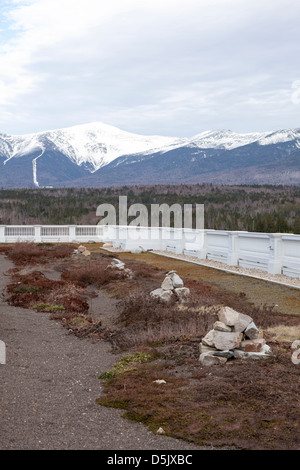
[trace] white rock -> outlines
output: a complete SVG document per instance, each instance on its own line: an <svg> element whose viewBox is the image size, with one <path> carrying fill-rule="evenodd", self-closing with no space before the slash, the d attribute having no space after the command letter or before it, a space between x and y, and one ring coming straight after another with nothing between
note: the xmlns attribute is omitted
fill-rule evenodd
<svg viewBox="0 0 300 470"><path fill-rule="evenodd" d="M124 267L125 265L125 263L118 259L114 258L111 263L111 265L117 267L122 267L120 266Z"/></svg>
<svg viewBox="0 0 300 470"><path fill-rule="evenodd" d="M165 434L165 432L163 428L161 426L157 431L156 433L162 435L160 434Z"/></svg>
<svg viewBox="0 0 300 470"><path fill-rule="evenodd" d="M202 365L207 366L222 364L226 363L227 362L227 358L218 356L214 356L213 353L209 352L205 352L201 354L200 353L199 361L200 361Z"/></svg>
<svg viewBox="0 0 300 470"><path fill-rule="evenodd" d="M202 340L202 344L206 346L213 347L215 347L214 340L214 330L210 330L205 336Z"/></svg>
<svg viewBox="0 0 300 470"><path fill-rule="evenodd" d="M213 342L215 347L220 350L232 350L239 347L241 343L243 337L242 333L238 332L224 332L213 330Z"/></svg>
<svg viewBox="0 0 300 470"><path fill-rule="evenodd" d="M221 309L218 314L219 321L223 322L225 325L230 326L234 326L236 321L237 321L239 314L240 313L236 311L231 308L226 306Z"/></svg>
<svg viewBox="0 0 300 470"><path fill-rule="evenodd" d="M226 324L220 321L216 321L213 326L213 329L219 331L227 332L231 332L232 330L233 329L229 326L225 325Z"/></svg>
<svg viewBox="0 0 300 470"><path fill-rule="evenodd" d="M156 289L150 293L150 296L153 297L161 299L162 301L169 302L171 299L173 295L173 293L170 289L169 291L159 288L157 289Z"/></svg>
<svg viewBox="0 0 300 470"><path fill-rule="evenodd" d="M174 288L180 288L184 286L183 280L174 272L174 273L171 272L167 275L171 278L173 285Z"/></svg>
<svg viewBox="0 0 300 470"><path fill-rule="evenodd" d="M166 276L163 282L162 281L161 288L164 290L172 290L173 288L173 284L171 279L168 275L167 278Z"/></svg>
<svg viewBox="0 0 300 470"><path fill-rule="evenodd" d="M239 332L243 332L253 320L252 319L250 316L240 313L238 313L238 316L236 321L235 322L234 327L234 331Z"/></svg>
<svg viewBox="0 0 300 470"><path fill-rule="evenodd" d="M262 351L260 352L248 352L236 349L235 351L234 349L234 357L238 359L255 359L253 360L267 359L272 357L269 346L268 345L264 345Z"/></svg>
<svg viewBox="0 0 300 470"><path fill-rule="evenodd" d="M210 347L206 345L201 342L200 344L199 342L199 350L200 354L206 352L215 352L217 351L216 348L212 347Z"/></svg>
<svg viewBox="0 0 300 470"><path fill-rule="evenodd" d="M167 382L166 381L162 379L158 379L158 380L153 381L153 383L162 384L166 384Z"/></svg>
<svg viewBox="0 0 300 470"><path fill-rule="evenodd" d="M180 301L182 302L187 301L190 294L190 289L185 287L180 287L182 288L175 288L174 291L179 300Z"/></svg>

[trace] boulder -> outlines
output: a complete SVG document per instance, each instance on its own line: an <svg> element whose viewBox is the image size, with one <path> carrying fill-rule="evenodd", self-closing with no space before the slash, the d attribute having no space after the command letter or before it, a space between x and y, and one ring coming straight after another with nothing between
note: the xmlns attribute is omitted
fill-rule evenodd
<svg viewBox="0 0 300 470"><path fill-rule="evenodd" d="M219 321L223 322L225 325L230 326L234 326L236 321L237 321L239 314L240 313L236 311L229 307L222 307L218 314Z"/></svg>
<svg viewBox="0 0 300 470"><path fill-rule="evenodd" d="M170 301L173 295L173 292L170 290L164 290L161 288L157 288L159 289L156 289L149 294L151 295L149 296L158 298L163 301L168 302Z"/></svg>
<svg viewBox="0 0 300 470"><path fill-rule="evenodd" d="M174 290L176 288L180 288L184 286L183 280L175 273L177 272L169 272L168 275L171 278Z"/></svg>
<svg viewBox="0 0 300 470"><path fill-rule="evenodd" d="M226 363L227 362L227 358L225 357L215 356L213 353L209 352L205 352L201 354L200 353L199 361L200 361L202 365L207 366L217 365Z"/></svg>
<svg viewBox="0 0 300 470"><path fill-rule="evenodd" d="M174 289L174 293L175 293L177 297L180 302L186 302L190 294L190 289L185 287L180 287L182 288L176 288Z"/></svg>
<svg viewBox="0 0 300 470"><path fill-rule="evenodd" d="M212 353L217 351L216 348L212 347L210 347L206 345L201 342L199 345L199 350L200 354L206 352L212 352Z"/></svg>
<svg viewBox="0 0 300 470"><path fill-rule="evenodd" d="M234 357L237 359L253 359L258 360L263 359L267 359L272 357L272 355L269 350L269 346L265 351L263 347L263 350L260 352L248 352L236 349L234 352Z"/></svg>
<svg viewBox="0 0 300 470"><path fill-rule="evenodd" d="M226 324L220 321L216 321L213 326L213 329L217 331L230 332L232 331L232 327L225 325Z"/></svg>
<svg viewBox="0 0 300 470"><path fill-rule="evenodd" d="M121 269L119 268L123 268L125 265L125 263L118 259L114 258L111 263L112 266Z"/></svg>
<svg viewBox="0 0 300 470"><path fill-rule="evenodd" d="M239 332L243 332L248 326L252 321L252 319L250 316L240 313L239 312L236 320L234 324L234 331Z"/></svg>
<svg viewBox="0 0 300 470"><path fill-rule="evenodd" d="M214 340L214 330L210 330L205 336L202 340L202 344L206 346L213 347L215 347Z"/></svg>
<svg viewBox="0 0 300 470"><path fill-rule="evenodd" d="M245 330L244 333L247 338L252 339L258 339L260 333L254 322L252 320L252 323L251 321Z"/></svg>
<svg viewBox="0 0 300 470"><path fill-rule="evenodd" d="M246 352L261 352L265 343L266 343L264 339L256 339L252 340L248 339L250 340L245 340L241 342L240 346L240 350L241 349Z"/></svg>
<svg viewBox="0 0 300 470"><path fill-rule="evenodd" d="M214 330L213 331L213 342L216 349L221 350L232 350L239 347L243 338L243 334L240 332L225 332Z"/></svg>
<svg viewBox="0 0 300 470"><path fill-rule="evenodd" d="M164 290L172 290L173 288L173 286L172 279L168 276L167 275L161 285L161 288Z"/></svg>

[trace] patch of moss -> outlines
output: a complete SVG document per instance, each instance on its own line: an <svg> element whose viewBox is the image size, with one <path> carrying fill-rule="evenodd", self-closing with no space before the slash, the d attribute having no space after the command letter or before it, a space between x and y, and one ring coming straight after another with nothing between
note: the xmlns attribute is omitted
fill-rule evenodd
<svg viewBox="0 0 300 470"><path fill-rule="evenodd" d="M109 379L114 377L117 375L125 373L137 369L133 364L138 364L150 361L155 357L151 354L143 352L137 352L135 353L126 355L117 362L115 364L111 369L103 373L99 377L99 379Z"/></svg>
<svg viewBox="0 0 300 470"><path fill-rule="evenodd" d="M33 293L40 292L42 289L42 287L28 286L19 286L12 291L17 294L20 293Z"/></svg>
<svg viewBox="0 0 300 470"><path fill-rule="evenodd" d="M32 310L42 311L53 312L64 311L65 309L62 305L58 304L57 305L53 305L45 303L39 303L31 307Z"/></svg>

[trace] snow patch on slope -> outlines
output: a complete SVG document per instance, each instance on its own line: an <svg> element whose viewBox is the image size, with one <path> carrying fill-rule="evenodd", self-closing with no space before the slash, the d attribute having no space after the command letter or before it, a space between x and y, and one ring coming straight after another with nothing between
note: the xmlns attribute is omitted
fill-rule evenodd
<svg viewBox="0 0 300 470"><path fill-rule="evenodd" d="M259 140L259 139L263 139L269 134L268 132L262 133L252 133L240 134L233 132L229 130L221 130L217 131L209 130L211 131L206 131L195 136L190 140L190 145L195 146L199 148L212 149L222 149L231 150L243 146L248 145Z"/></svg>
<svg viewBox="0 0 300 470"><path fill-rule="evenodd" d="M270 133L266 136L264 138L260 139L258 143L261 145L270 145L274 144L283 143L295 140L298 147L300 147L300 128L296 129L292 129L282 130Z"/></svg>

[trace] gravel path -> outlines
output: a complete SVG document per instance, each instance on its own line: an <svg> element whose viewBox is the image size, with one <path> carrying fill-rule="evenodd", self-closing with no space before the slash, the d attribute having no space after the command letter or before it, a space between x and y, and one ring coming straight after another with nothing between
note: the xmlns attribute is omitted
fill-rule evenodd
<svg viewBox="0 0 300 470"><path fill-rule="evenodd" d="M0 297L0 339L6 343L6 365L0 364L0 407L1 411L0 450L42 450L53 449L74 450L78 449L101 450L194 450L201 449L181 441L151 433L143 425L123 419L120 411L99 406L94 402L101 395L101 383L98 379L99 374L111 367L118 358L110 352L110 346L102 341L94 342L88 338L80 339L72 335L68 335L65 329L57 322L49 320L49 315L9 306ZM3 274L13 266L5 256L0 255L0 289L1 293L10 279Z"/></svg>

